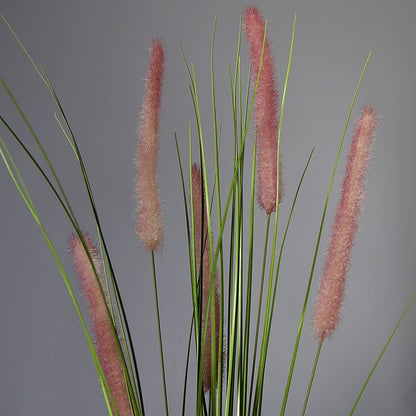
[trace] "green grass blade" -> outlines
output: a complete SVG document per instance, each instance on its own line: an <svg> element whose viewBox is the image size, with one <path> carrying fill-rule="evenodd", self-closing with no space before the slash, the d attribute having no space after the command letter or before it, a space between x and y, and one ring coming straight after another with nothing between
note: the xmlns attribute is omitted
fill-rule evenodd
<svg viewBox="0 0 416 416"><path fill-rule="evenodd" d="M252 166L250 198L250 229L249 240L248 257L247 278L246 301L244 337L243 362L242 389L242 400L241 413L245 416L247 407L247 396L248 374L248 358L249 352L250 330L251 309L252 297L253 262L254 250L254 217L255 195L255 185L256 163L256 140L254 140L253 151ZM249 408L250 410L250 405L248 402Z"/></svg>
<svg viewBox="0 0 416 416"><path fill-rule="evenodd" d="M192 337L192 332L194 325L194 315L192 315L192 317L189 334L188 339L185 370L184 381L183 395L182 404L182 416L185 416L186 396L187 394L187 384L189 367L190 357L190 353Z"/></svg>
<svg viewBox="0 0 416 416"><path fill-rule="evenodd" d="M315 359L312 370L309 383L308 385L307 392L305 398L304 404L302 410L302 416L304 416L306 411L306 409L310 395L311 390L318 362L320 355L321 350L324 339L323 338L319 340L318 348L316 354Z"/></svg>
<svg viewBox="0 0 416 416"><path fill-rule="evenodd" d="M288 233L289 228L292 218L300 190L314 151L314 147L310 154L299 181L292 204L286 227L282 241L279 255L277 268L275 282L273 297L272 310L275 306L275 301L277 290L277 277L279 273L282 258L283 254L283 251ZM295 353L292 358L292 363L287 383L284 397L282 407L283 408L286 406L287 398L289 391L293 370L296 357ZM268 327L268 337L270 337L271 325L271 320Z"/></svg>
<svg viewBox="0 0 416 416"><path fill-rule="evenodd" d="M296 24L296 14L295 14L293 23L291 43L289 56L282 98L278 135L277 146L277 173L276 196L276 208L274 229L270 263L270 270L265 313L262 344L260 358L256 387L256 391L254 403L254 410L257 415L261 413L262 394L263 390L264 374L268 348L268 331L267 327L270 325L273 313L272 301L273 281L273 275L275 264L275 258L279 219L279 193L280 171L280 150L281 134L285 104L286 94L291 65L295 34ZM276 273L275 285L277 288L278 275Z"/></svg>
<svg viewBox="0 0 416 416"><path fill-rule="evenodd" d="M215 88L214 55L214 44L216 28L217 16L216 14L214 21L211 46L211 74L212 96L212 104L214 133L215 149L215 167L217 210L218 221L220 221L222 212L221 203L220 173L219 164L219 144L217 122L216 97ZM219 279L220 285L219 289L220 293L219 330L219 351L223 351L223 333L224 311L223 293L224 289L223 280L224 282L224 268L223 247L221 243L220 248L220 274ZM222 370L223 364L222 362L223 358L221 353L218 363L217 373L218 377L217 382L217 391L218 395L217 400L217 414L221 416L222 412Z"/></svg>
<svg viewBox="0 0 416 416"><path fill-rule="evenodd" d="M72 140L72 149L76 151L76 155L82 171L96 222L103 244L108 261L112 278L115 279L102 233L101 227L98 220L97 212L92 195L91 189L80 153L68 121L50 80L42 66L40 70L34 61L15 32L5 18L1 16L2 20L5 22L13 36L27 57L41 79L48 89L60 113L64 120L70 136ZM22 110L6 85L3 80L1 80L5 89L32 135L36 142L54 178L61 193L62 198L65 202L67 209L71 214L72 218L76 222L75 216L55 171L45 151L29 122ZM122 305L120 294L115 281L116 292L115 296L119 297L123 319L120 319L120 324L126 326L129 339L130 351L133 355L134 366L136 371L136 380L138 377L137 364L134 355L134 351L132 347L130 333ZM118 345L121 358L124 364L125 375L129 375L125 365L124 356L120 345ZM131 393L131 382L129 376L126 380ZM75 228L78 234L81 233L77 225ZM68 134L64 134L68 141ZM60 122L61 131L64 131Z"/></svg>
<svg viewBox="0 0 416 416"><path fill-rule="evenodd" d="M342 147L352 111L360 85L367 67L372 52L370 52L364 65L353 96L339 146L334 166L332 173L329 187L323 211L313 258L311 269L309 276L308 283L303 306L297 336L295 343L291 367L294 366L301 334L303 329L304 319L309 298L310 290L315 267L321 239L323 228L325 221L327 210L335 176L337 170L339 159ZM281 414L283 416L285 413L285 407L282 405ZM286 388L288 392L290 385L290 381L288 378L288 383ZM292 369L289 373L289 378L291 378ZM285 393L286 396L289 392Z"/></svg>
<svg viewBox="0 0 416 416"><path fill-rule="evenodd" d="M115 407L115 403L110 390L105 376L97 355L96 354L93 342L90 336L85 322L68 277L58 254L43 225L32 202L26 186L20 173L9 151L2 138L0 136L0 154L12 180L22 198L35 221L39 227L51 253L56 263L77 313L83 329L96 369L97 373L105 386L103 393L107 402L110 400L115 409Z"/></svg>
<svg viewBox="0 0 416 416"><path fill-rule="evenodd" d="M161 328L160 312L159 307L158 294L156 274L154 252L154 250L151 251L152 265L153 278L154 288L154 292L156 309L157 325L158 329L159 347L160 358L162 374L163 383L164 399L166 416L170 415L169 414L168 405L167 391L166 384L165 367L164 363L163 346Z"/></svg>
<svg viewBox="0 0 416 416"><path fill-rule="evenodd" d="M350 413L350 416L352 416L372 376L382 358L388 347L390 343L397 331L400 325L407 314L414 301L416 298L416 291L412 297L399 319L387 341L377 359L371 370L362 387L359 393Z"/></svg>

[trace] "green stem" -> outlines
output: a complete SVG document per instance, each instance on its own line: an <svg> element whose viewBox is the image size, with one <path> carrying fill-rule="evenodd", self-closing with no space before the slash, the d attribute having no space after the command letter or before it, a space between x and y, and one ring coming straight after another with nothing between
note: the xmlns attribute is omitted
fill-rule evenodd
<svg viewBox="0 0 416 416"><path fill-rule="evenodd" d="M350 416L352 416L365 389L368 383L380 361L389 345L396 332L404 318L414 301L416 297L416 292L415 292L396 325L386 343L377 359L368 376L358 396L350 413Z"/></svg>
<svg viewBox="0 0 416 416"><path fill-rule="evenodd" d="M161 331L160 318L159 307L157 287L156 274L155 265L154 250L151 251L152 261L153 278L154 286L155 301L158 329L159 344L160 352L160 356L162 373L163 381L164 397L166 416L170 415L169 414L168 407L167 392L166 385L165 370L163 352L162 338Z"/></svg>
<svg viewBox="0 0 416 416"><path fill-rule="evenodd" d="M314 378L318 362L321 350L322 345L324 340L323 336L319 342L319 343L314 363L310 378L306 395L302 411L302 416L306 415L305 414L311 390L312 385Z"/></svg>
<svg viewBox="0 0 416 416"><path fill-rule="evenodd" d="M260 292L258 305L257 316L256 328L254 349L253 356L252 369L250 389L249 400L249 409L248 414L250 414L252 399L253 388L255 367L256 357L257 354L258 340L260 321L263 294L265 270L267 254L268 241L270 225L270 215L268 215L267 218L266 230L264 248L261 279Z"/></svg>

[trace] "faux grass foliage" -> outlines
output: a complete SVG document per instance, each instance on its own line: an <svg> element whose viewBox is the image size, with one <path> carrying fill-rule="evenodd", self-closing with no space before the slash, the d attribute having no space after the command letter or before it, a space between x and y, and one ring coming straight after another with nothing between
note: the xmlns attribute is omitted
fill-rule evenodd
<svg viewBox="0 0 416 416"><path fill-rule="evenodd" d="M106 376L111 393L114 398L115 404L113 411L116 409L120 415L133 415L131 408L122 365L117 344L117 337L114 336L114 325L108 312L110 305L109 298L105 286L100 255L98 250L88 235L83 235L87 251L84 247L83 243L79 237L75 235L70 238L70 248L72 255L74 265L82 286L82 291L88 303L92 324L92 328L95 338L95 342L97 353ZM91 258L93 265L89 262Z"/></svg>
<svg viewBox="0 0 416 416"><path fill-rule="evenodd" d="M312 157L313 149L304 167L296 190L286 189L285 199L291 206L284 230L280 223L279 205L282 201L280 142L294 40L296 17L294 23L287 69L280 102L272 44L267 23L256 6L249 6L243 11L233 67L229 65L231 120L218 120L214 70L215 18L211 50L212 130L203 131L205 115L200 112L197 77L193 66L180 49L189 79L189 90L194 112L194 121L190 121L188 135L189 147L187 168L180 153L179 139L175 136L186 223L183 238L189 246L183 260L189 262L192 311L179 320L190 320L190 333L186 357L182 414L209 415L261 415L263 411L263 395L273 317L279 309L276 300L281 263L285 261L284 250L297 200ZM147 381L139 373L140 361L147 357L136 356L125 311L83 159L61 103L45 70L36 64L3 16L3 20L49 92L57 108L55 118L78 163L96 226L99 246L95 245L89 235L81 230L78 219L55 169L23 110L2 78L0 82L40 151L38 160L7 121L0 118L9 140L16 141L56 198L74 231L70 241L73 262L88 306L89 317L84 317L70 278L38 214L6 140L0 137L0 153L7 171L41 231L61 273L79 317L92 356L109 414L123 416L153 414L150 398L143 397L141 385ZM365 177L378 119L375 108L367 104L355 124L348 162L312 324L319 345L303 407L299 411L305 414L323 340L331 336L339 324L346 277L365 191ZM137 235L151 257L159 341L163 397L166 415L170 413L166 380L157 284L155 252L161 249L164 230L160 198L158 158L160 110L165 69L165 51L161 40L151 40L146 86L138 129L137 176ZM292 357L284 396L274 398L275 413L285 414L307 307L329 201L343 143L359 87L368 63L367 59L352 100L333 171L329 173L329 187L321 220ZM234 152L227 160L223 157L221 143L230 138L221 137L221 123L232 124ZM374 370L414 300L414 296L403 313L372 369L352 408L353 413ZM257 222L258 214L254 203L256 194L260 209L266 213L266 230ZM258 249L262 260L260 278L255 275L253 262ZM243 30L251 63L242 63ZM230 163L232 173L225 177L222 163ZM214 148L214 162L205 157L209 147ZM264 247L256 247L254 241L260 235L264 240ZM188 393L189 382L196 386L194 397ZM253 285L258 285L259 298L254 298ZM91 335L85 320L91 321Z"/></svg>

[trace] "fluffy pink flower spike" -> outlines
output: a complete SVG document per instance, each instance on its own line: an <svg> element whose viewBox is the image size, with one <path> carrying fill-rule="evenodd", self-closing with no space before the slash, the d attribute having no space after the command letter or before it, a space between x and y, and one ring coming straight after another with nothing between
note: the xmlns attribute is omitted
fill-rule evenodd
<svg viewBox="0 0 416 416"><path fill-rule="evenodd" d="M142 106L141 119L138 130L138 155L137 159L138 167L138 172L136 186L136 193L138 197L138 206L137 211L138 219L137 234L145 247L149 250L158 250L161 246L164 232L163 227L162 212L158 179L157 175L158 161L159 135L159 125L161 101L162 87L164 75L164 52L161 40L152 40L151 44L145 96Z"/></svg>
<svg viewBox="0 0 416 416"><path fill-rule="evenodd" d="M211 274L209 247L207 234L208 230L205 210L204 197L202 190L202 181L200 169L195 163L192 167L192 180L193 208L194 214L197 269L199 274L201 262L201 244L203 244L202 273L202 323L205 319L210 286ZM209 314L206 335L206 340L204 354L204 360L202 384L205 391L211 390L212 360L211 361L212 338L212 322L211 317L212 305L209 310ZM213 288L215 315L215 347L216 359L215 368L218 369L218 360L220 356L219 352L220 308L219 289L218 274L216 270L214 277ZM217 381L217 370L214 377ZM202 223L205 227L202 231Z"/></svg>
<svg viewBox="0 0 416 416"><path fill-rule="evenodd" d="M260 68L260 75L255 100L255 117L257 136L257 186L258 202L261 208L265 210L268 215L276 210L277 174L278 117L278 92L274 64L270 43L266 35L262 59L265 23L257 7L246 7L244 14L244 26L249 47L252 69L252 86L254 90ZM281 169L279 167L279 204L281 200L282 190Z"/></svg>
<svg viewBox="0 0 416 416"><path fill-rule="evenodd" d="M331 240L318 295L313 320L314 331L317 338L321 340L331 335L339 324L341 317L341 308L344 296L346 274L347 274L354 242L354 238L358 228L358 221L362 206L362 202L365 196L365 182L378 119L376 109L368 105L363 108L361 116L355 123L355 127L344 180L342 187L342 195L336 213Z"/></svg>
<svg viewBox="0 0 416 416"><path fill-rule="evenodd" d="M105 284L102 274L102 266L99 254L97 249L89 236L85 233L84 237L87 247L100 281L102 289L106 299L104 299L86 251L81 241L78 236L74 235L70 238L70 246L73 262L75 268L82 286L82 291L87 301L92 321L92 328L95 339L96 351L120 416L128 416L133 415L123 371L122 363L112 325L107 310L108 301Z"/></svg>

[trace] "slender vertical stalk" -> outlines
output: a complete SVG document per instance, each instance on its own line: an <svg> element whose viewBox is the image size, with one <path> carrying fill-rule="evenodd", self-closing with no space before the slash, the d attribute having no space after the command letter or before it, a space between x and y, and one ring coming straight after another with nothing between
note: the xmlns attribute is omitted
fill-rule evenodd
<svg viewBox="0 0 416 416"><path fill-rule="evenodd" d="M153 276L154 288L155 301L157 320L160 355L162 374L163 379L164 399L166 416L169 416L167 393L166 384L165 369L163 351L162 336L161 332L160 317L157 286L156 273L155 265L154 250L151 251Z"/></svg>
<svg viewBox="0 0 416 416"><path fill-rule="evenodd" d="M302 411L302 416L306 415L305 414L311 390L312 385L314 378L318 362L321 350L322 345L325 338L321 338L319 342L317 351L311 374L305 399Z"/></svg>
<svg viewBox="0 0 416 416"><path fill-rule="evenodd" d="M255 189L256 148L256 141L255 139L253 149L252 167L251 190L250 215L250 232L249 243L248 264L246 298L246 308L244 340L243 374L243 393L241 414L245 416L248 403L247 402L248 371L250 331L251 304L252 294L253 261L254 239L254 211Z"/></svg>
<svg viewBox="0 0 416 416"><path fill-rule="evenodd" d="M380 361L388 347L395 334L406 315L413 303L416 298L416 291L412 297L398 321L387 341L378 357L362 387L355 402L349 415L352 416L363 394L366 387Z"/></svg>
<svg viewBox="0 0 416 416"><path fill-rule="evenodd" d="M264 246L263 257L260 290L257 312L256 329L252 365L251 382L250 386L249 403L249 409L248 413L250 413L251 408L254 379L255 366L257 354L258 342L260 322L261 312L263 299L264 279L266 262L267 254L268 242L270 226L270 215L267 215L267 219L265 239Z"/></svg>
<svg viewBox="0 0 416 416"><path fill-rule="evenodd" d="M216 14L214 21L211 46L211 71L212 93L213 120L214 128L215 150L215 171L217 198L217 209L218 221L221 221L221 211L222 213L221 202L220 175L219 162L219 138L217 122L216 100L215 87L214 64L214 43L217 18ZM223 289L224 271L223 248L221 240L217 242L220 246L220 285L219 290L220 294L219 313L219 332L218 336L219 340L219 352L218 367L216 373L218 375L217 384L217 412L220 416L222 412L222 382L223 354L221 353L223 350L223 332L224 310Z"/></svg>

